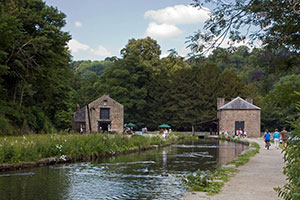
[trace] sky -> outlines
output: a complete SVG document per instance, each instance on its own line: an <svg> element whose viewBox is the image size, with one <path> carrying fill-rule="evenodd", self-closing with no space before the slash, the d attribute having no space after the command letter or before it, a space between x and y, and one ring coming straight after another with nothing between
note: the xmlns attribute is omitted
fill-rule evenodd
<svg viewBox="0 0 300 200"><path fill-rule="evenodd" d="M125 47L129 40L133 38L138 39L144 38L148 36L158 41L162 51L162 57L168 55L168 50L175 49L181 56L185 56L189 51L186 47L187 37L191 35L196 31L203 28L204 22L209 18L209 9L202 10L190 6L193 0L112 0L114 1L102 0L45 0L47 5L55 7L60 11L66 14L66 25L62 30L68 32L73 37L68 45L74 60L102 60L108 57L115 56L120 57L120 50Z"/></svg>

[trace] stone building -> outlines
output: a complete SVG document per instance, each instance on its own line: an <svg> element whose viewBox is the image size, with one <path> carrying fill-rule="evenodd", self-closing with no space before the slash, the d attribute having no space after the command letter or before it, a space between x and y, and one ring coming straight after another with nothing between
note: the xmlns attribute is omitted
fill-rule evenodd
<svg viewBox="0 0 300 200"><path fill-rule="evenodd" d="M259 137L261 130L261 108L254 105L252 99L247 99L245 100L239 97L233 99L229 102L225 102L225 98L217 98L217 117L219 121L219 131L227 129L230 133L239 129L246 130L247 136L252 137Z"/></svg>
<svg viewBox="0 0 300 200"><path fill-rule="evenodd" d="M103 95L103 96L81 108L80 109L78 104L77 108L77 112L74 113L72 121L72 130L80 132L102 132L107 131L123 133L124 115L124 109L123 105L110 98L109 95Z"/></svg>

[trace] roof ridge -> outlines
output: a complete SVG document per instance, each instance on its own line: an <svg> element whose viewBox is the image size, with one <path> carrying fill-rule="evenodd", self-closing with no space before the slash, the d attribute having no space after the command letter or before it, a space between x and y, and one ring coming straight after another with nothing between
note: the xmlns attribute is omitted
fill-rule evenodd
<svg viewBox="0 0 300 200"><path fill-rule="evenodd" d="M220 107L218 110L228 109L235 110L235 109L240 110L261 110L261 108L260 108L238 96L238 97L235 98L226 104Z"/></svg>

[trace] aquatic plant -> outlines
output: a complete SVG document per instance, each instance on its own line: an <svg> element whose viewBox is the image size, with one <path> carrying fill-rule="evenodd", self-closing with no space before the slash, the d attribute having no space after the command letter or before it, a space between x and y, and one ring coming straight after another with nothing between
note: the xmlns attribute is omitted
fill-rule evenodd
<svg viewBox="0 0 300 200"><path fill-rule="evenodd" d="M206 192L209 194L215 194L220 192L225 182L229 181L230 177L234 175L238 170L237 167L242 165L248 162L250 158L251 157L252 157L258 153L260 148L258 144L254 142L252 142L249 150L243 154L239 155L236 159L225 164L227 165L232 164L236 167L220 167L216 169L212 172L213 171L202 171L198 170L197 172L189 174L183 178L183 182L191 189L189 190L197 191ZM242 143L249 146L249 142L243 140L224 137L220 139L225 139L233 142Z"/></svg>

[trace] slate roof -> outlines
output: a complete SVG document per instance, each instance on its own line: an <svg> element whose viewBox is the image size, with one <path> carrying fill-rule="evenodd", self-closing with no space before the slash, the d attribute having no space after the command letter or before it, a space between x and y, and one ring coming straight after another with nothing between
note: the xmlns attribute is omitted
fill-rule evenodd
<svg viewBox="0 0 300 200"><path fill-rule="evenodd" d="M84 107L80 109L76 112L75 112L73 116L74 122L85 122L86 118L86 107Z"/></svg>
<svg viewBox="0 0 300 200"><path fill-rule="evenodd" d="M262 109L254 105L239 97L236 98L224 105L219 108L218 110L260 110Z"/></svg>

